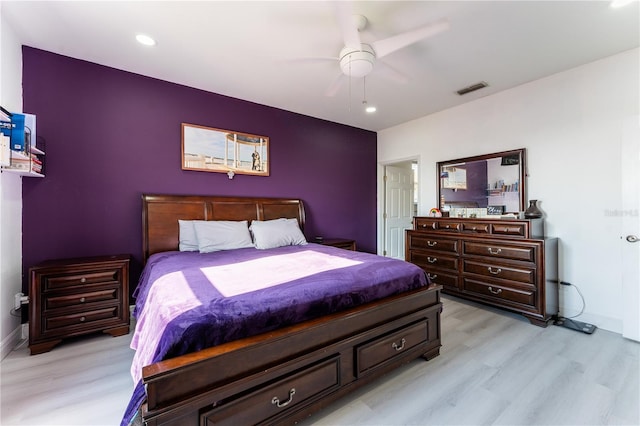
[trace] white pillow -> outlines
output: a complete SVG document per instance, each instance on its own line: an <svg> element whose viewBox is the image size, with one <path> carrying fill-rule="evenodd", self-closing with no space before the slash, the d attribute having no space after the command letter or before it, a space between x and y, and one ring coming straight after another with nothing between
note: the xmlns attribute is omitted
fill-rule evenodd
<svg viewBox="0 0 640 426"><path fill-rule="evenodd" d="M253 235L254 245L257 249L266 249L291 245L303 245L307 244L306 239L299 227L297 219L288 219L282 218L280 219L261 221L253 220L251 224L250 229Z"/></svg>
<svg viewBox="0 0 640 426"><path fill-rule="evenodd" d="M199 249L198 241L194 225L194 222L205 222L200 220L178 220L179 224L179 251L198 251Z"/></svg>
<svg viewBox="0 0 640 426"><path fill-rule="evenodd" d="M194 221L194 226L198 242L198 248L201 253L205 253L217 251L253 247L247 221Z"/></svg>

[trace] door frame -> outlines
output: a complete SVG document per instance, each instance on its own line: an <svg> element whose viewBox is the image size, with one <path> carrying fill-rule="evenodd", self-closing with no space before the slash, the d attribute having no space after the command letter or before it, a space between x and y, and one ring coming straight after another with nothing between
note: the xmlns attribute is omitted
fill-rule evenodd
<svg viewBox="0 0 640 426"><path fill-rule="evenodd" d="M386 162L379 162L377 168L377 186L378 190L377 205L377 254L382 256L384 252L386 243L385 238L385 223L384 214L386 211L386 183L384 179L385 171L386 166L392 166L403 163L410 162L416 162L418 166L418 176L416 184L417 186L415 193L418 204L418 211L420 211L420 186L422 170L420 156L413 156Z"/></svg>

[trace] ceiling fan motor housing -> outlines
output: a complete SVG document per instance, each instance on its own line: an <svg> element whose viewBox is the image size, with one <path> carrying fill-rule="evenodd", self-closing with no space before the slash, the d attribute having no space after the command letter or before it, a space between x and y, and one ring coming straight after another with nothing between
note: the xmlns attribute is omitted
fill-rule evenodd
<svg viewBox="0 0 640 426"><path fill-rule="evenodd" d="M361 48L357 49L346 47L343 48L340 53L340 66L343 73L348 76L353 77L363 77L369 74L373 69L375 61L375 51L367 44L361 44Z"/></svg>

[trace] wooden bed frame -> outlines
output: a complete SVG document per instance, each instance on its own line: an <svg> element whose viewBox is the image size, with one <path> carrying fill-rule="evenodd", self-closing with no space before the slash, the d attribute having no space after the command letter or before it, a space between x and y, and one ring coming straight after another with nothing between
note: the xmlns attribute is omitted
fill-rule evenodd
<svg viewBox="0 0 640 426"><path fill-rule="evenodd" d="M148 425L208 425L291 424L301 420L349 392L414 359L421 357L428 360L440 354L440 286L431 286L264 334L231 342L143 367L143 382L146 387L146 402L141 409L142 420ZM154 253L178 249L178 219L197 220L268 220L282 217L297 218L302 228L305 220L302 200L289 199L192 196L143 195L143 240L144 260Z"/></svg>

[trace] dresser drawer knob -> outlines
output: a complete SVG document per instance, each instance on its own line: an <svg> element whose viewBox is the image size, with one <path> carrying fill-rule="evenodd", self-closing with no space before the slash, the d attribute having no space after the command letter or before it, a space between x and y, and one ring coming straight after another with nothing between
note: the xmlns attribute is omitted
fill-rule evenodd
<svg viewBox="0 0 640 426"><path fill-rule="evenodd" d="M396 351L400 351L404 349L406 341L406 339L402 337L400 345L399 345L395 342L392 343L392 348L396 350Z"/></svg>
<svg viewBox="0 0 640 426"><path fill-rule="evenodd" d="M86 299L87 298L83 297L81 299L80 297L80 302L83 303L85 303Z"/></svg>
<svg viewBox="0 0 640 426"><path fill-rule="evenodd" d="M496 295L501 293L502 291L502 289L498 288L499 289L495 290L490 286L488 288L489 292L493 293L491 294L496 294Z"/></svg>
<svg viewBox="0 0 640 426"><path fill-rule="evenodd" d="M497 254L501 253L501 249L499 248L498 247L495 251L490 247L488 247L488 252L493 255L497 255Z"/></svg>
<svg viewBox="0 0 640 426"><path fill-rule="evenodd" d="M272 401L272 405L275 405L279 408L287 406L288 404L292 402L293 398L293 396L296 392L295 388L291 388L289 392L289 396L287 400L281 403L278 397L273 397L271 403Z"/></svg>
<svg viewBox="0 0 640 426"><path fill-rule="evenodd" d="M435 280L438 276L437 274L433 274L427 273L427 277L431 280Z"/></svg>
<svg viewBox="0 0 640 426"><path fill-rule="evenodd" d="M437 262L437 257L429 257L431 256L427 257L427 261L432 264Z"/></svg>
<svg viewBox="0 0 640 426"><path fill-rule="evenodd" d="M488 269L489 273L496 275L500 274L502 272L501 268L497 268L496 270L492 270L494 269L491 267L486 268Z"/></svg>
<svg viewBox="0 0 640 426"><path fill-rule="evenodd" d="M84 277L83 276L80 280L81 283L85 283L86 282L86 278Z"/></svg>
<svg viewBox="0 0 640 426"><path fill-rule="evenodd" d="M437 245L437 241L427 241L427 245L431 247L433 247Z"/></svg>
<svg viewBox="0 0 640 426"><path fill-rule="evenodd" d="M80 319L80 322L85 322L86 319L83 315Z"/></svg>

